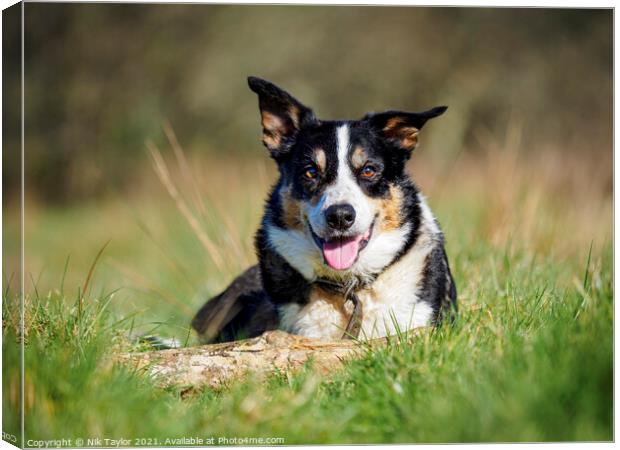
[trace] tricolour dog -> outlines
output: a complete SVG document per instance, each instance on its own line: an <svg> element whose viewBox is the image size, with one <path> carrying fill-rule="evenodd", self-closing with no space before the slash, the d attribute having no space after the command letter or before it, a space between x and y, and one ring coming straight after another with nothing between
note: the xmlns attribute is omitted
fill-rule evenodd
<svg viewBox="0 0 620 450"><path fill-rule="evenodd" d="M330 121L318 119L311 110L286 92L268 81L250 76L248 80L251 90L258 94L264 143L279 168L279 178L269 194L263 218L255 242L259 263L242 274L223 292L206 303L191 323L204 343L256 336L269 329L281 329L302 336L325 339L380 337L419 327L438 324L445 312L456 310L456 291L445 251L443 234L425 199L405 171L405 165L417 145L420 131L427 121L444 113L447 108L442 106L418 113L395 111L368 114L360 120Z"/></svg>

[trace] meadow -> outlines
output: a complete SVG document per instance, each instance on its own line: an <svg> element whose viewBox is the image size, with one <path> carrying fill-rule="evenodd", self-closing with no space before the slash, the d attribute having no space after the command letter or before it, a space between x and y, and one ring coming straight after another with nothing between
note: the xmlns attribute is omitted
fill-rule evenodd
<svg viewBox="0 0 620 450"><path fill-rule="evenodd" d="M185 345L196 345L196 338L188 327L194 312L256 259L251 245L267 190L275 178L275 168L264 154L201 156L195 151L186 156L169 128L165 145L148 145L144 166L133 174L133 183L114 188L97 200L64 207L48 206L34 195L27 195L25 233L25 401L26 439L88 438L131 439L133 444L171 444L165 439L224 437L282 438L285 444L318 443L393 443L511 441L609 441L613 439L613 357L612 182L611 153L566 152L553 146L525 152L521 128L514 125L502 136L479 134L476 147L464 147L451 157L437 156L424 143L413 157L409 168L445 231L448 253L458 289L459 314L455 322L416 336L403 333L386 348L374 350L328 377L319 377L310 366L300 372L277 374L263 382L249 378L222 389L184 395L181 389L160 390L145 375L109 362L119 352L149 350L134 337L141 332L176 338ZM14 295L16 275L5 270L18 264L19 214L15 207L4 211L4 249L3 350L6 358L18 359L19 309ZM18 367L3 366L3 391L13 393L3 405L4 429L17 427Z"/></svg>

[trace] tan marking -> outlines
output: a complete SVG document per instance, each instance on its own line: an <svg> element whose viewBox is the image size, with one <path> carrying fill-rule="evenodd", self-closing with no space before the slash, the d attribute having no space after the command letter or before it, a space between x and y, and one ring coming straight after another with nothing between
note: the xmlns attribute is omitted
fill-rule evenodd
<svg viewBox="0 0 620 450"><path fill-rule="evenodd" d="M263 143L270 149L277 149L281 143L282 137L290 133L295 129L299 129L300 110L297 106L291 105L288 110L288 118L282 117L266 110L261 110L261 121L263 128Z"/></svg>
<svg viewBox="0 0 620 450"><path fill-rule="evenodd" d="M280 136L266 133L265 134L264 132L262 141L264 145L270 149L277 149L280 145Z"/></svg>
<svg viewBox="0 0 620 450"><path fill-rule="evenodd" d="M352 164L355 169L359 169L363 167L366 162L368 158L368 157L364 149L358 146L354 150L352 154L351 159Z"/></svg>
<svg viewBox="0 0 620 450"><path fill-rule="evenodd" d="M299 201L293 198L290 193L290 189L286 188L281 191L282 219L283 222L287 228L297 230L302 230L303 228L301 209Z"/></svg>
<svg viewBox="0 0 620 450"><path fill-rule="evenodd" d="M270 132L275 133L281 132L285 127L284 123L282 119L276 115L268 111L262 110L261 115L262 125L264 129Z"/></svg>
<svg viewBox="0 0 620 450"><path fill-rule="evenodd" d="M417 128L409 126L402 126L406 123L404 118L400 117L395 117L388 120L383 130L388 138L397 139L402 147L409 150L413 150L417 146L419 130Z"/></svg>
<svg viewBox="0 0 620 450"><path fill-rule="evenodd" d="M314 159L317 165L317 166L321 172L325 172L326 168L326 155L323 149L319 148L318 148L314 150Z"/></svg>
<svg viewBox="0 0 620 450"><path fill-rule="evenodd" d="M285 131L285 125L283 120L276 115L264 110L261 113L261 120L263 128L263 143L270 149L278 148L281 142L281 137Z"/></svg>
<svg viewBox="0 0 620 450"><path fill-rule="evenodd" d="M299 129L299 125L300 111L295 105L291 105L288 111L289 115L295 129Z"/></svg>
<svg viewBox="0 0 620 450"><path fill-rule="evenodd" d="M419 130L414 127L402 127L400 135L401 143L402 147L407 149L412 150L417 146Z"/></svg>
<svg viewBox="0 0 620 450"><path fill-rule="evenodd" d="M394 130L401 125L405 123L405 122L404 118L400 117L393 117L388 120L383 130L386 134Z"/></svg>
<svg viewBox="0 0 620 450"><path fill-rule="evenodd" d="M401 212L403 200L403 194L401 190L394 185L390 185L388 197L377 201L377 208L381 213L381 219L379 224L381 231L391 231L400 228L402 225L402 221Z"/></svg>
<svg viewBox="0 0 620 450"><path fill-rule="evenodd" d="M342 314L346 314L345 303L344 296L336 293L333 293L322 288L317 286L313 286L312 290L309 297L310 302L318 300L322 300L332 305L334 309L338 310Z"/></svg>

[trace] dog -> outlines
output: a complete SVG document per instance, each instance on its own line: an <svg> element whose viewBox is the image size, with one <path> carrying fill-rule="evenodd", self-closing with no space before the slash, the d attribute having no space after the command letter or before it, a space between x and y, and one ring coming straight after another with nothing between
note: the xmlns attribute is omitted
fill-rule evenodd
<svg viewBox="0 0 620 450"><path fill-rule="evenodd" d="M313 112L290 94L268 81L255 77L248 77L249 88L258 95L262 129L262 141L279 168L279 178L269 193L260 227L254 240L259 263L236 278L227 289L207 302L191 321L202 342L221 342L257 336L268 330L279 329L302 336L327 340L346 338L371 339L420 327L438 325L447 314L453 318L456 311L456 289L444 247L444 236L424 197L405 171L406 163L417 146L420 131L427 121L444 113L448 108L442 105L420 113L393 111L368 114L360 120L335 121L318 119Z"/></svg>

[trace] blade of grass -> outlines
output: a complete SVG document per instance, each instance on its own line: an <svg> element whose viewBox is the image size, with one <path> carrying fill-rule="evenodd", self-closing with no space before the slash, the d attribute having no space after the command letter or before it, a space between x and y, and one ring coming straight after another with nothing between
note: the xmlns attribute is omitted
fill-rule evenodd
<svg viewBox="0 0 620 450"><path fill-rule="evenodd" d="M82 288L82 292L81 299L86 293L98 262L106 248L111 241L109 239L100 249L92 263Z"/></svg>
<svg viewBox="0 0 620 450"><path fill-rule="evenodd" d="M593 245L593 241L590 242L590 243L587 261L583 280L583 286L584 290L587 290L588 277L590 268L592 251Z"/></svg>
<svg viewBox="0 0 620 450"><path fill-rule="evenodd" d="M61 280L60 286L60 290L61 296L64 296L64 285L68 268L68 267L70 260L71 254L69 253L65 262L65 263Z"/></svg>
<svg viewBox="0 0 620 450"><path fill-rule="evenodd" d="M186 220L218 269L223 272L224 270L224 262L222 256L217 247L209 237L202 229L195 216L194 216L172 181L170 174L161 154L152 142L148 141L146 145L151 155L155 171L159 179L166 189L174 201L178 209Z"/></svg>
<svg viewBox="0 0 620 450"><path fill-rule="evenodd" d="M199 190L198 185L191 171L184 152L170 123L167 119L163 125L164 132L175 155L178 164L185 178L190 184L193 190L193 200L204 218L208 215Z"/></svg>

